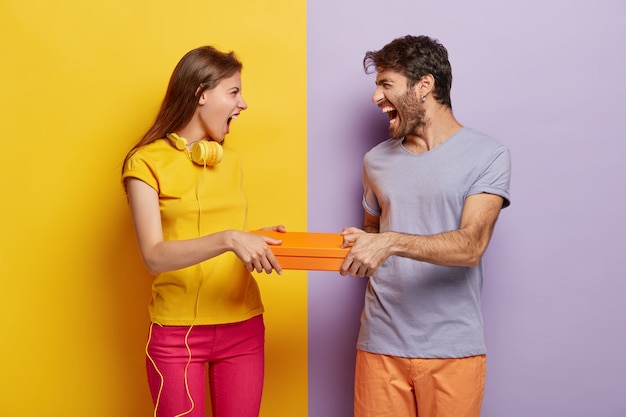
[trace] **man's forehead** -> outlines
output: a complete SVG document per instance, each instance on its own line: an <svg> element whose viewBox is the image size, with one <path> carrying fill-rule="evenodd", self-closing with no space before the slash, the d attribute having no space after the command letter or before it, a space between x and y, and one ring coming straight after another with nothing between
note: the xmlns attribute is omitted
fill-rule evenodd
<svg viewBox="0 0 626 417"><path fill-rule="evenodd" d="M376 79L376 83L379 84L382 82L399 83L405 83L407 79L403 74L397 71L389 69L381 69L377 72Z"/></svg>

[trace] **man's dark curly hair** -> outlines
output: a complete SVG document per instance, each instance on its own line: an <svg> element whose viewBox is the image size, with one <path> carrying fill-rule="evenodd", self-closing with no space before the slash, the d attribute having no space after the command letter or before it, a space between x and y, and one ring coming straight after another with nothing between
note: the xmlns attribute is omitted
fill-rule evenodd
<svg viewBox="0 0 626 417"><path fill-rule="evenodd" d="M405 75L409 81L409 87L413 86L425 75L430 74L435 78L434 98L443 105L452 108L450 94L452 79L451 67L446 48L438 41L427 36L414 36L409 35L393 40L378 51L367 51L363 61L364 71L369 74L376 71L391 70Z"/></svg>

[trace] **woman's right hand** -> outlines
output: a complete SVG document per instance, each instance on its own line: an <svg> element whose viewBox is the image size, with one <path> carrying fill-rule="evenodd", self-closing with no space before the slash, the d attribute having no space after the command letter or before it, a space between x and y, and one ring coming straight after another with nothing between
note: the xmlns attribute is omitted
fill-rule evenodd
<svg viewBox="0 0 626 417"><path fill-rule="evenodd" d="M264 271L268 274L275 270L279 275L282 274L282 268L268 245L279 245L283 241L259 234L237 231L231 231L231 237L232 241L231 246L233 251L246 267L251 272L255 271L260 272Z"/></svg>

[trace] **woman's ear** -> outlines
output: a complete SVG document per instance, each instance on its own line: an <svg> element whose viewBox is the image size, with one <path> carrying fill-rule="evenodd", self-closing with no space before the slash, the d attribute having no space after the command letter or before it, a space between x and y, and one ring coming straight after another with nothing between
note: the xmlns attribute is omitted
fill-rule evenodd
<svg viewBox="0 0 626 417"><path fill-rule="evenodd" d="M196 90L194 95L197 97L198 97L198 104L201 105L205 104L206 100L206 96L202 90L203 85L200 85Z"/></svg>

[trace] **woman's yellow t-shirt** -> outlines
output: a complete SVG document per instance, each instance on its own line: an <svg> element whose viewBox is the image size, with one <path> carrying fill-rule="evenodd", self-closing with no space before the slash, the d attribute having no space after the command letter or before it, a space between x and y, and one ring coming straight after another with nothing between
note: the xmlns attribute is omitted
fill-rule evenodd
<svg viewBox="0 0 626 417"><path fill-rule="evenodd" d="M239 156L226 146L222 161L213 167L199 165L191 161L186 153L175 149L167 140L163 139L141 147L130 157L125 166L122 179L133 177L145 182L158 192L164 240L178 240L189 239L225 230L247 230L247 202L242 186L242 171ZM220 324L242 321L263 313L263 307L258 286L254 278L233 252L229 251L199 264L178 270L166 272L157 275L152 286L152 296L149 309L152 322L165 325Z"/></svg>

